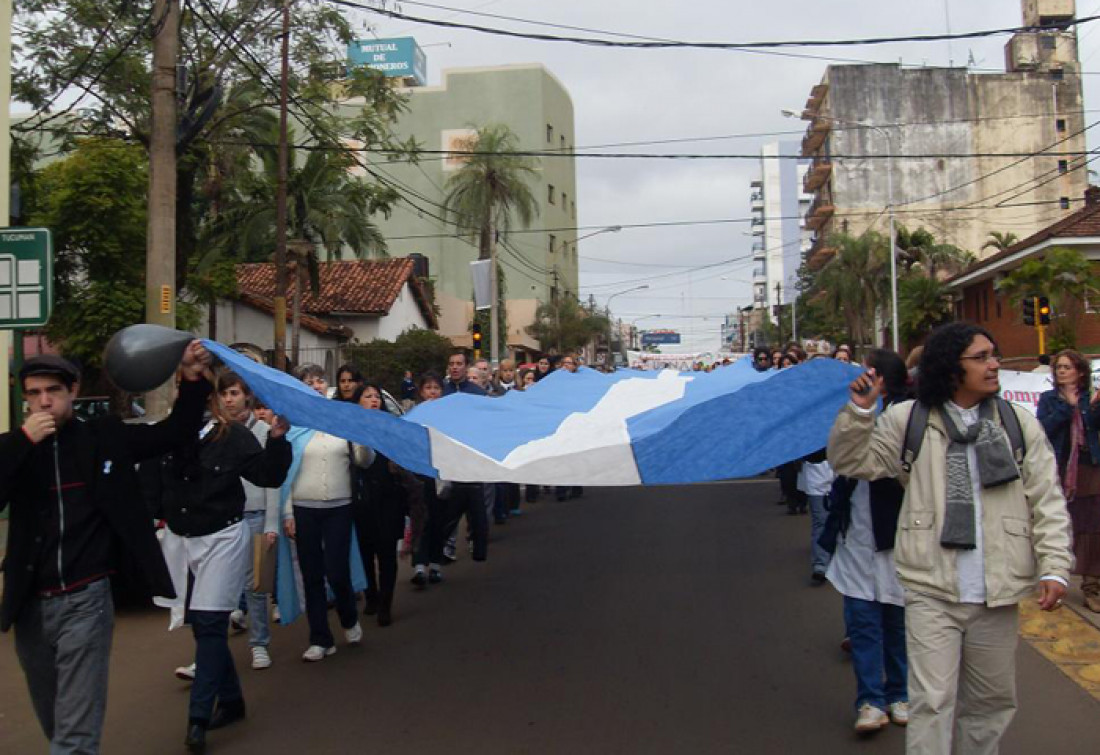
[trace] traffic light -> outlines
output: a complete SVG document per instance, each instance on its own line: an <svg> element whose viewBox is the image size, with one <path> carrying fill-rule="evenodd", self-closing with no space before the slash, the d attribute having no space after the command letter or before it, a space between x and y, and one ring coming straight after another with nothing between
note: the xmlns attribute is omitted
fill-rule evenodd
<svg viewBox="0 0 1100 755"><path fill-rule="evenodd" d="M1023 321L1026 326L1035 326L1036 322L1035 313L1036 315L1036 303L1037 297L1028 296L1023 301Z"/></svg>
<svg viewBox="0 0 1100 755"><path fill-rule="evenodd" d="M1037 298L1039 320L1039 324L1045 326L1050 324L1051 320L1051 309L1048 297L1042 296Z"/></svg>
<svg viewBox="0 0 1100 755"><path fill-rule="evenodd" d="M480 323L475 322L472 326L472 344L475 351L479 353L482 347L482 332Z"/></svg>

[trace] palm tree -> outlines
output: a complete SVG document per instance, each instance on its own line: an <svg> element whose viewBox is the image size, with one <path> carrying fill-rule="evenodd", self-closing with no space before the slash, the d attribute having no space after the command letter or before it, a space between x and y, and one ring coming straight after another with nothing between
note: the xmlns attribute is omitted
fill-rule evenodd
<svg viewBox="0 0 1100 755"><path fill-rule="evenodd" d="M933 235L922 227L911 233L902 225L897 232L897 243L901 265L908 272L919 272L929 278L945 277L958 273L976 261L974 254L953 245L938 242Z"/></svg>
<svg viewBox="0 0 1100 755"><path fill-rule="evenodd" d="M829 243L838 250L834 258L821 269L815 279L809 296L821 302L827 309L840 313L845 321L850 338L857 344L869 343L875 315L881 303L886 300L882 293L889 280L889 240L875 231L868 231L857 237L842 233L831 237Z"/></svg>
<svg viewBox="0 0 1100 755"><path fill-rule="evenodd" d="M496 284L494 243L496 234L510 232L514 218L526 228L538 214L538 204L527 182L537 176L535 161L517 154L518 138L505 124L490 124L478 129L461 166L447 179L444 206L460 230L478 236L479 260L493 259L491 279ZM498 301L495 290L491 300L491 350L493 361L497 362L500 345Z"/></svg>
<svg viewBox="0 0 1100 755"><path fill-rule="evenodd" d="M991 248L998 252L1004 251L1018 242L1018 236L1011 232L1006 232L990 231L989 238L981 247L983 251L988 248Z"/></svg>
<svg viewBox="0 0 1100 755"><path fill-rule="evenodd" d="M307 280L315 294L319 289L319 248L324 250L326 260L341 259L346 249L358 258L386 255L387 246L378 228L369 220L372 213L381 212L387 216L395 195L392 189L370 185L350 173L355 159L345 150L322 144L309 149L304 162L297 159L298 149L291 149L287 184L288 206L288 252L297 284L294 291L292 338L292 360L298 362L301 296ZM228 194L227 205L220 216L215 239L240 250L244 258L252 260L266 259L275 243L275 190L277 182L277 156L273 148L260 151L262 170L248 172Z"/></svg>
<svg viewBox="0 0 1100 755"><path fill-rule="evenodd" d="M936 326L949 320L952 312L952 296L941 281L933 277L911 276L899 281L899 319L903 340L910 344L918 340Z"/></svg>
<svg viewBox="0 0 1100 755"><path fill-rule="evenodd" d="M526 328L527 333L538 340L544 348L552 346L560 353L581 349L598 335L606 333L610 325L610 319L599 312L591 311L583 306L572 296L561 296L556 301L540 303L536 310L534 322Z"/></svg>

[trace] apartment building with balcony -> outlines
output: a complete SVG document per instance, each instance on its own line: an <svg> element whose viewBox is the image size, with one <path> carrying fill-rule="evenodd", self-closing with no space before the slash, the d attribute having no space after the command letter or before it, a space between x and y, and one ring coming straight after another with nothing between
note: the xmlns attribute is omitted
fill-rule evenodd
<svg viewBox="0 0 1100 755"><path fill-rule="evenodd" d="M775 306L792 301L797 280L797 273L812 237L805 227L805 218L811 197L802 189L807 167L799 158L799 144L794 142L773 142L761 147L760 175L750 183L750 208L751 214L753 307L765 310L768 318L775 321Z"/></svg>
<svg viewBox="0 0 1100 755"><path fill-rule="evenodd" d="M829 237L836 232L858 234L870 228L886 234L891 177L897 222L913 229L923 226L938 238L982 257L993 252L982 248L992 230L1025 237L1079 209L1088 181L1084 114L1076 27L1065 25L1075 18L1075 0L1021 0L1024 25L1037 30L1013 35L1005 46L1006 71L994 73L972 72L965 68L906 68L897 64L831 65L810 93L801 117L809 122L800 150L809 163L803 188L814 197L804 219L814 238L808 263L818 269L836 254Z"/></svg>

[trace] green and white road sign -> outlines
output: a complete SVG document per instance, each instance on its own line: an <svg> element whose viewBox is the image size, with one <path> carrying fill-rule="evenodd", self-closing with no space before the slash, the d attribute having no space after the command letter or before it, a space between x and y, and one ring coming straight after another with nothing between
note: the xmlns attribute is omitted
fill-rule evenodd
<svg viewBox="0 0 1100 755"><path fill-rule="evenodd" d="M50 230L38 228L0 228L0 329L15 329L45 326L51 314L53 303L53 260Z"/></svg>

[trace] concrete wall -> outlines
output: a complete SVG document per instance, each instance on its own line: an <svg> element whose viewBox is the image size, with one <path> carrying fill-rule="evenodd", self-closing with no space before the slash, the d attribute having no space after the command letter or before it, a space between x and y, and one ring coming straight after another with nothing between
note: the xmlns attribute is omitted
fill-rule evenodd
<svg viewBox="0 0 1100 755"><path fill-rule="evenodd" d="M895 65L830 66L826 78L830 88L821 113L837 118L883 124L890 135L895 155L944 155L925 159L895 159L892 173L898 222L912 229L923 226L943 240L979 255L990 231L1013 232L1021 239L1080 207L1087 180L1086 169L1072 170L1084 160L1054 155L972 158L964 155L999 153L1036 153L1046 149L1084 152L1083 117L1082 102L1078 76L1068 76L1058 83L1045 73L970 74L964 69L902 69ZM828 155L870 155L873 159L834 159L833 177L821 190L836 209L836 216L821 230L825 235L837 231L886 230L889 177L886 138L877 130L835 125L821 152ZM1059 174L1059 160L1069 160L1067 173ZM1070 209L1059 206L1064 197Z"/></svg>
<svg viewBox="0 0 1100 755"><path fill-rule="evenodd" d="M405 90L409 97L408 110L396 124L399 138L414 137L427 150L455 149L446 139L451 134L460 136L486 124L504 123L518 135L519 149L537 151L562 148L568 150L576 145L572 102L563 85L540 64L444 70L442 85ZM427 257L441 310L440 333L460 343L469 341L469 304L472 300L472 285L468 263L477 258L476 238L455 238L453 226L431 216L441 216L447 181L457 164L425 155L418 165L376 163L372 169L393 180L422 211L400 202L390 220L377 219L393 256L421 253ZM538 301L548 301L555 283L560 294L576 294L578 287L577 232L560 231L511 234L499 250L508 301L526 302L516 310L517 316L533 311ZM538 175L529 184L540 210L532 229L575 228L578 203L573 156L562 157L545 157L538 160ZM509 344L535 345L522 329L531 321L515 322L510 320ZM351 114L356 103L346 104L343 112ZM550 203L550 185L554 187L554 203ZM550 235L554 235L554 252L550 251ZM438 236L433 238L402 238L414 236ZM513 231L524 230L515 222Z"/></svg>

